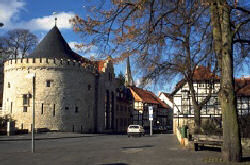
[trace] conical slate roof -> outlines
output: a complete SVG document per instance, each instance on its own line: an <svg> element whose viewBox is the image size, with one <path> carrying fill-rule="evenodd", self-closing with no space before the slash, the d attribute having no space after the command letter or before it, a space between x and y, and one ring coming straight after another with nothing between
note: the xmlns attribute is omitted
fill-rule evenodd
<svg viewBox="0 0 250 165"><path fill-rule="evenodd" d="M65 59L78 60L76 61L82 60L80 55L79 55L72 51L70 47L66 42L62 36L61 33L57 27L58 26L54 26L47 34L44 38L38 45L33 52L33 53L30 54L29 57L34 58L52 58Z"/></svg>

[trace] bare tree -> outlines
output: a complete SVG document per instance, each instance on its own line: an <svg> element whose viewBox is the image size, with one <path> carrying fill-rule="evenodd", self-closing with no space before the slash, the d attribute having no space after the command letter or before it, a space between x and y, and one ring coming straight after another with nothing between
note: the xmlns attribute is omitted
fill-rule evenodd
<svg viewBox="0 0 250 165"><path fill-rule="evenodd" d="M77 16L71 21L74 26L74 30L84 36L89 37L83 40L89 42L82 45L96 45L102 54L108 54L113 56L115 60L120 61L127 57L132 55L136 57L140 67L143 72L143 82L146 83L158 80L162 80L171 75L181 74L186 80L189 86L195 113L195 123L196 127L200 128L200 111L204 105L208 102L211 96L211 88L207 98L200 102L197 99L193 84L193 75L197 65L209 63L215 72L217 68L217 64L213 57L212 46L212 38L210 25L209 12L207 7L203 7L198 0L183 2L185 1L175 0L168 1L162 0L140 0L136 1L124 0L115 0L110 2L110 8L103 9L97 8L92 9L92 15L85 19L83 19Z"/></svg>
<svg viewBox="0 0 250 165"><path fill-rule="evenodd" d="M33 50L36 45L37 45L38 41L37 37L28 30L26 29L15 29L7 32L5 36L1 38L3 47L4 47L4 53L11 55L8 57L12 58L16 58L15 59L20 56L22 58L24 58L29 52Z"/></svg>
<svg viewBox="0 0 250 165"><path fill-rule="evenodd" d="M249 41L249 10L240 5L234 5L236 1L222 0L155 0L139 0L135 1L127 0L112 0L106 4L104 9L100 7L91 8L92 14L85 19L83 19L78 16L71 20L75 31L86 37L84 45L96 45L102 54L107 55L111 55L119 61L129 56L133 55L137 57L141 67L144 71L145 82L150 82L154 80L166 78L166 75L180 74L184 76L189 86L195 111L195 120L196 126L200 126L199 112L200 108L209 100L209 96L200 103L196 100L195 93L193 86L193 74L197 65L208 63L213 67L213 76L218 67L221 83L221 88L219 96L223 115L223 133L224 137L223 150L223 155L226 160L239 161L241 157L241 149L236 106L236 99L233 80L233 59L238 56L249 57L249 49L248 45ZM235 53L232 52L235 47Z"/></svg>
<svg viewBox="0 0 250 165"><path fill-rule="evenodd" d="M218 59L221 75L221 86L219 94L219 98L221 106L222 111L223 129L223 147L222 154L225 160L232 161L240 161L242 156L241 142L240 135L238 117L237 109L236 96L234 87L233 70L233 59L234 61L233 44L238 43L242 49L241 54L244 56L249 56L244 51L249 46L250 40L249 34L250 12L250 6L238 6L237 1L217 0L212 0L210 4L210 11L212 26L214 47L214 51ZM248 28L248 30L244 30L244 28Z"/></svg>

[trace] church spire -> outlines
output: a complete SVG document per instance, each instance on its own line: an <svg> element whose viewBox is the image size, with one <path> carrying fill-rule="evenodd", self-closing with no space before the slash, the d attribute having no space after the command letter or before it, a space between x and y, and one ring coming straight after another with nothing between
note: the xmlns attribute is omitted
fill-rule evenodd
<svg viewBox="0 0 250 165"><path fill-rule="evenodd" d="M131 72L130 68L130 64L129 57L127 57L127 65L125 75L125 86L133 86L133 81Z"/></svg>

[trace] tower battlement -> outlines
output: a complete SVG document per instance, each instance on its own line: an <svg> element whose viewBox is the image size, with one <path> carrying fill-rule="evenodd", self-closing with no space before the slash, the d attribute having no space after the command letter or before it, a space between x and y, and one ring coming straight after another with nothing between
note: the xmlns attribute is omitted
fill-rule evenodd
<svg viewBox="0 0 250 165"><path fill-rule="evenodd" d="M21 59L15 59L9 60L4 63L4 70L6 71L16 69L30 69L49 68L47 69L58 68L72 69L75 68L84 71L96 72L96 70L95 66L92 65L87 63L82 63L79 61L67 59L48 58L23 58Z"/></svg>

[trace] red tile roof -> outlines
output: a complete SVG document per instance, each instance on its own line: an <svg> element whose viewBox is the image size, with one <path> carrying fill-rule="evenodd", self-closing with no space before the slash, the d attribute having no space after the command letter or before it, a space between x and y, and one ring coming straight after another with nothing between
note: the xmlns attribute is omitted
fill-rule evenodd
<svg viewBox="0 0 250 165"><path fill-rule="evenodd" d="M235 89L238 96L250 96L250 77L245 77L241 78L235 79ZM194 72L193 79L193 80L197 81L208 80L212 78L213 77L216 79L214 80L218 80L220 79L218 75L214 75L207 67L203 66L198 66ZM187 80L183 79L179 81L176 86L174 92L171 93L173 94L179 90L184 84L185 86L186 81Z"/></svg>
<svg viewBox="0 0 250 165"><path fill-rule="evenodd" d="M247 78L243 78L235 79L235 86L236 94L239 96L250 96L250 77L245 77Z"/></svg>
<svg viewBox="0 0 250 165"><path fill-rule="evenodd" d="M246 86L237 91L237 95L240 96L250 96L250 84Z"/></svg>
<svg viewBox="0 0 250 165"><path fill-rule="evenodd" d="M219 80L220 79L218 75L213 74L208 67L202 66L203 65L198 65L195 70L193 76L193 81L198 81L211 80L213 77L215 80ZM177 92L182 86L186 84L186 80L185 79L181 79L177 84L174 91L171 93L173 94Z"/></svg>
<svg viewBox="0 0 250 165"><path fill-rule="evenodd" d="M129 88L132 94L135 99L135 101L139 101L145 103L153 104L157 104L164 108L165 108L169 109L170 107L164 103L153 93L149 91L139 88L138 88L134 86L130 87Z"/></svg>
<svg viewBox="0 0 250 165"><path fill-rule="evenodd" d="M99 72L103 72L104 64L105 64L105 60L99 60L101 61L96 61L97 68Z"/></svg>
<svg viewBox="0 0 250 165"><path fill-rule="evenodd" d="M193 80L200 81L205 80L209 80L213 78L215 79L219 79L219 76L216 75L211 72L210 68L200 65L195 69L193 76Z"/></svg>

